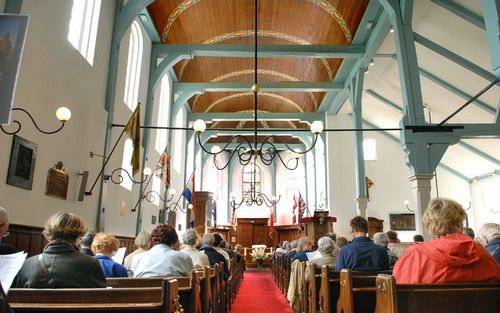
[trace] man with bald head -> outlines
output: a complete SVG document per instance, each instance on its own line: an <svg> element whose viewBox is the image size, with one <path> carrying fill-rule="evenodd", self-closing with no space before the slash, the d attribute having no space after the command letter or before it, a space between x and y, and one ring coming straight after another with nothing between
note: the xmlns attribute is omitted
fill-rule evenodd
<svg viewBox="0 0 500 313"><path fill-rule="evenodd" d="M0 207L0 255L16 253L17 251L13 246L1 242L4 237L6 236L9 225L8 213L7 212L4 208Z"/></svg>

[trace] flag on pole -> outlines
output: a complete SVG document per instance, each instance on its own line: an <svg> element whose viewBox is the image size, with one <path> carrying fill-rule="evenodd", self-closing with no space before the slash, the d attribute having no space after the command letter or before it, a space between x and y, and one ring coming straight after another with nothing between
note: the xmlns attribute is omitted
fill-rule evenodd
<svg viewBox="0 0 500 313"><path fill-rule="evenodd" d="M132 170L132 174L133 176L139 171L140 167L140 104L138 104L135 110L125 126L124 132L132 139L133 143L133 151L131 160Z"/></svg>
<svg viewBox="0 0 500 313"><path fill-rule="evenodd" d="M269 220L270 220L269 232L269 236L272 240L273 238L273 234L275 230L274 229L274 211L272 206L270 209L270 216Z"/></svg>
<svg viewBox="0 0 500 313"><path fill-rule="evenodd" d="M296 210L298 206L297 201L295 194L294 193L293 200L293 217L292 224L296 224L297 223L296 214Z"/></svg>
<svg viewBox="0 0 500 313"><path fill-rule="evenodd" d="M162 179L162 182L168 190L169 186L170 188L170 157L167 152L163 152L155 168L155 174L157 177Z"/></svg>
<svg viewBox="0 0 500 313"><path fill-rule="evenodd" d="M298 220L300 224L301 219L304 214L306 207L307 207L305 201L302 196L300 192L299 190L298 201L297 199L298 205Z"/></svg>
<svg viewBox="0 0 500 313"><path fill-rule="evenodd" d="M195 177L194 172L190 180L187 184L182 194L188 203L192 205L194 207L193 208L190 212L190 220L191 228L194 228L195 212L194 214L195 196Z"/></svg>
<svg viewBox="0 0 500 313"><path fill-rule="evenodd" d="M232 209L231 222L232 227L235 228L236 226L236 212L235 214L236 209L234 205L233 206L233 202L231 202Z"/></svg>

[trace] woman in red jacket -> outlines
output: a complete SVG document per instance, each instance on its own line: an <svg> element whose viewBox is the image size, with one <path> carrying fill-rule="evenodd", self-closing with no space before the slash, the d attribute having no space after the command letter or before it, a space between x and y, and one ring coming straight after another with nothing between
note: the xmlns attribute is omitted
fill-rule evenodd
<svg viewBox="0 0 500 313"><path fill-rule="evenodd" d="M460 204L450 199L439 198L431 200L423 216L423 223L428 233L438 237L429 242L418 243L409 249L396 263L393 272L397 282L401 284L410 283L436 283L459 282L488 281L500 281L500 266L482 246L466 236L462 234L463 224L466 214Z"/></svg>

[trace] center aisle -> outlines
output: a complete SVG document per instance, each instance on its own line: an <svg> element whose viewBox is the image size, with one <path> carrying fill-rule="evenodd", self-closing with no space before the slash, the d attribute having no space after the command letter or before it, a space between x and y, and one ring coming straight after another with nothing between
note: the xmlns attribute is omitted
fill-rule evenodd
<svg viewBox="0 0 500 313"><path fill-rule="evenodd" d="M284 295L281 293L273 279L271 272L245 272L244 277L231 309L231 313L245 313L252 312L265 313L270 312L289 313L293 313L289 304Z"/></svg>

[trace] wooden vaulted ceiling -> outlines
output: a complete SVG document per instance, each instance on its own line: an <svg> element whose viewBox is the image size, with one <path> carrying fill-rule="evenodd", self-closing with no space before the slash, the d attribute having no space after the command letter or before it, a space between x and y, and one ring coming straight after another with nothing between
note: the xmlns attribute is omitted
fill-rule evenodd
<svg viewBox="0 0 500 313"><path fill-rule="evenodd" d="M258 0L258 44L279 45L350 45L362 17L370 0ZM148 8L163 44L254 44L254 7L253 0L156 0ZM254 58L218 57L197 57L191 60L182 61L175 65L174 69L179 82L253 82L254 69ZM258 83L270 81L332 82L342 62L342 59L324 59L302 58L285 59L259 58L258 65ZM260 92L258 98L258 110L266 112L316 112L324 97L325 92ZM253 110L253 97L250 90L246 92L224 92L206 93L191 98L189 102L192 112L239 112ZM259 123L259 127L285 128L303 128L308 126L294 122L287 123L270 121L265 123ZM217 127L239 128L253 128L252 122L237 122L219 122Z"/></svg>

